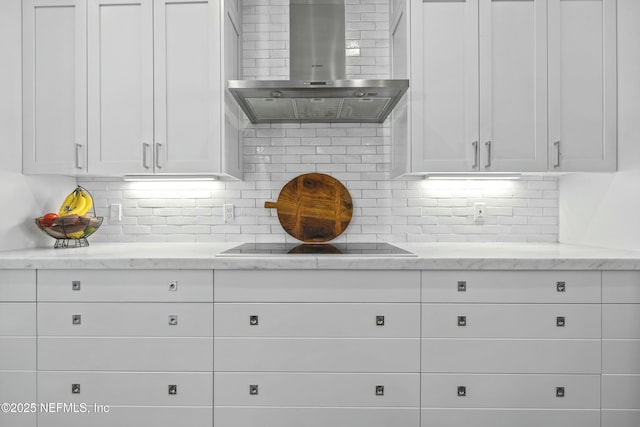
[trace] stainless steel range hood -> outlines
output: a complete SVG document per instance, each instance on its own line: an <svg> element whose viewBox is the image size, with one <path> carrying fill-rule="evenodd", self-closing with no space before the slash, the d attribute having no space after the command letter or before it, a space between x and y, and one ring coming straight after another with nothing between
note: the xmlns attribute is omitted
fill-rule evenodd
<svg viewBox="0 0 640 427"><path fill-rule="evenodd" d="M382 123L408 88L409 80L346 80L345 41L345 9L344 0L291 0L290 9L290 80L228 80L229 90L252 123L293 122L331 122Z"/></svg>

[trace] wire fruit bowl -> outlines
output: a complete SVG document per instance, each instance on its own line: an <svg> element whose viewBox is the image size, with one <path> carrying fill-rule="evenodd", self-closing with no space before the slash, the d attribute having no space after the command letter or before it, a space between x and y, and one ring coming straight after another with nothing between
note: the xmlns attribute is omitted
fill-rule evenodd
<svg viewBox="0 0 640 427"><path fill-rule="evenodd" d="M82 247L89 246L87 238L98 230L102 224L104 217L69 215L56 218L50 226L43 225L40 218L35 218L35 223L39 229L51 237L56 239L54 248Z"/></svg>

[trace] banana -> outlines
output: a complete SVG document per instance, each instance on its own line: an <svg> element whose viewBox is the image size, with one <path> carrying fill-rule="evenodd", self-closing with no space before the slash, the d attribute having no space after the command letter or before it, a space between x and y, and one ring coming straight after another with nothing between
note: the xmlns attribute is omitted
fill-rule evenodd
<svg viewBox="0 0 640 427"><path fill-rule="evenodd" d="M93 206L93 200L89 193L78 185L76 189L66 197L58 213L59 216L77 215L82 216L89 212Z"/></svg>

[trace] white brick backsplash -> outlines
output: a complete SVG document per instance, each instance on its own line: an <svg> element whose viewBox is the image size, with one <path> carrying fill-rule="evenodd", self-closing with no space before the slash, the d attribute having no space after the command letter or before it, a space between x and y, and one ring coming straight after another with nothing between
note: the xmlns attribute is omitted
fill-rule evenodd
<svg viewBox="0 0 640 427"><path fill-rule="evenodd" d="M378 241L406 242L555 242L558 238L558 209L559 189L557 177L525 176L519 181L450 181L390 180L390 124L250 124L247 119L242 133L244 141L244 181L149 183L80 179L80 184L93 193L96 213L106 217L103 225L91 241L204 242L293 242L278 222L276 211L262 207L265 201L275 201L282 186L299 174L313 172L327 173L341 180L350 192L354 206L354 216L347 230L337 241L363 242ZM289 0L243 0L241 4L243 37L242 74L245 79L289 79ZM346 0L346 46L354 56L347 56L347 78L390 78L389 0ZM124 209L121 223L111 223L108 218L109 205L119 202ZM473 216L474 202L486 203L486 217L484 223L475 223ZM222 206L225 202L235 204L235 222L224 224Z"/></svg>

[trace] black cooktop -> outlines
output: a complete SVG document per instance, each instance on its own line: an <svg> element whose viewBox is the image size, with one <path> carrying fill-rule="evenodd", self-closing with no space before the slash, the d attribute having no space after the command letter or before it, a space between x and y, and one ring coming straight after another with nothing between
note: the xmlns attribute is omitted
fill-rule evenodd
<svg viewBox="0 0 640 427"><path fill-rule="evenodd" d="M293 255L338 255L361 256L418 256L410 252L387 243L321 243L317 244L303 243L246 243L220 253L216 256L270 256Z"/></svg>

